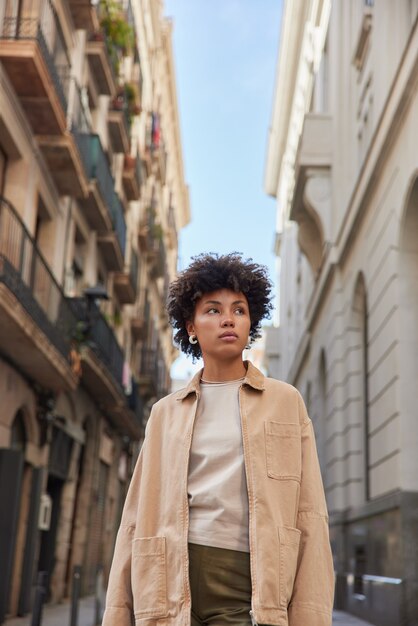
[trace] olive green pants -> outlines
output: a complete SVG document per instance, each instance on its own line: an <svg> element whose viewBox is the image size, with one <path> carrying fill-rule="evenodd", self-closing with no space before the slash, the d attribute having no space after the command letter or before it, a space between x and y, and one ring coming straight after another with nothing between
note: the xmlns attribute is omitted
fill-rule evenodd
<svg viewBox="0 0 418 626"><path fill-rule="evenodd" d="M189 543L189 568L192 603L191 618L191 626L221 626L233 624L243 626L251 626L251 618L249 613L251 609L251 591L250 558L249 553L194 544Z"/></svg>

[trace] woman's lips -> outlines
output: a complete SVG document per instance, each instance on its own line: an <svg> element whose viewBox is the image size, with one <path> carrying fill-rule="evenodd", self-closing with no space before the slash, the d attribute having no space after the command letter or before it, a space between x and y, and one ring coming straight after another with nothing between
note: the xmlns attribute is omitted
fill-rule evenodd
<svg viewBox="0 0 418 626"><path fill-rule="evenodd" d="M238 338L238 336L234 333L230 333L228 334L224 334L220 336L220 339L227 342L232 342L237 340Z"/></svg>

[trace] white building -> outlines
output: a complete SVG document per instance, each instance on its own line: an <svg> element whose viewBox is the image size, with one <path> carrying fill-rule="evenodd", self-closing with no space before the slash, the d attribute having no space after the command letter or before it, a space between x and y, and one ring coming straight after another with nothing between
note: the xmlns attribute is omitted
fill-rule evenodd
<svg viewBox="0 0 418 626"><path fill-rule="evenodd" d="M266 193L277 197L277 225L281 262L280 291L280 360L282 377L302 390L315 427L329 510L337 579L336 604L379 626L418 624L418 415L416 386L418 375L418 1L288 0L284 6L281 39L265 174Z"/></svg>

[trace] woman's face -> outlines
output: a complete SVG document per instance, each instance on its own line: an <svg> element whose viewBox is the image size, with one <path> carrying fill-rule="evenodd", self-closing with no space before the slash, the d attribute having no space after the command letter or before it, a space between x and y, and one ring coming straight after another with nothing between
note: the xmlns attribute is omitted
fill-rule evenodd
<svg viewBox="0 0 418 626"><path fill-rule="evenodd" d="M213 358L222 360L240 357L248 341L251 323L247 298L243 293L237 293L228 289L223 289L205 294L196 303L193 320L187 323L186 327L189 335L196 335L204 358Z"/></svg>

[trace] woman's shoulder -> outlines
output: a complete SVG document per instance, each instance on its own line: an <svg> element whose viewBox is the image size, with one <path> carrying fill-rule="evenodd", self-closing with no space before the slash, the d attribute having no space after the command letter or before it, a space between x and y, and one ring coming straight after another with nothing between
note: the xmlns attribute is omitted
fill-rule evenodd
<svg viewBox="0 0 418 626"><path fill-rule="evenodd" d="M278 397L293 401L298 403L301 399L301 395L297 388L291 384L281 380L269 377L265 377L264 381L265 385L265 389L267 393L273 395L277 395Z"/></svg>
<svg viewBox="0 0 418 626"><path fill-rule="evenodd" d="M279 379L269 377L265 377L265 385L266 389L269 389L282 392L282 393L291 394L299 393L295 386Z"/></svg>

